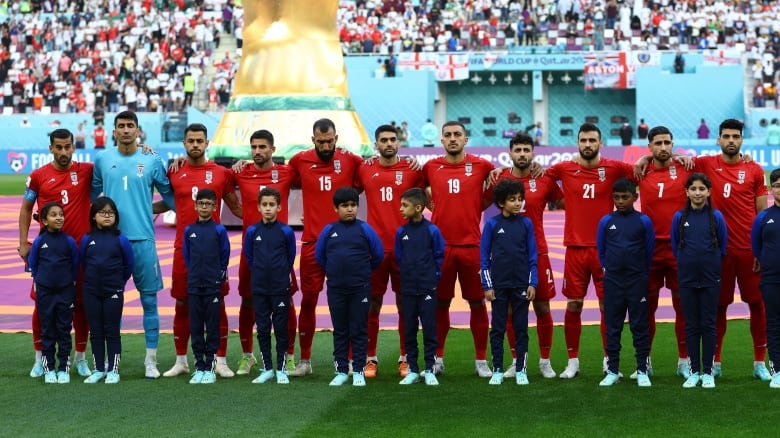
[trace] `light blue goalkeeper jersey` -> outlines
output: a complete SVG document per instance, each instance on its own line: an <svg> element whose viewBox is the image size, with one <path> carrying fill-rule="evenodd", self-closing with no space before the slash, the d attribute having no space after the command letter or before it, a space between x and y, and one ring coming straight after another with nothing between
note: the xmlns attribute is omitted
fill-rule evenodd
<svg viewBox="0 0 780 438"><path fill-rule="evenodd" d="M125 236L130 240L155 240L152 212L153 188L157 188L165 203L174 210L174 195L162 160L158 154L143 154L140 148L132 155L122 155L115 146L98 153L95 160L91 194L93 202L101 192L113 199L117 206L121 218L119 226Z"/></svg>

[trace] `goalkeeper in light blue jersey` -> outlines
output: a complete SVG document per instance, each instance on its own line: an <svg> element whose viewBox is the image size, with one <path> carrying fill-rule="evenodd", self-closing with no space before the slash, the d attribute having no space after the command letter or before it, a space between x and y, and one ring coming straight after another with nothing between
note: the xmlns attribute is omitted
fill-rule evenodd
<svg viewBox="0 0 780 438"><path fill-rule="evenodd" d="M116 115L114 122L114 134L118 147L99 152L95 160L91 194L93 201L102 193L115 200L122 217L122 232L130 240L135 258L134 282L139 292L143 309L143 324L147 348L145 362L147 378L156 379L160 375L156 365L156 356L159 337L159 317L157 307L157 292L163 288L162 275L155 245L152 200L154 187L161 194L165 203L173 210L174 206L173 192L162 160L157 154L143 154L137 143L139 129L137 116L132 111L123 111Z"/></svg>

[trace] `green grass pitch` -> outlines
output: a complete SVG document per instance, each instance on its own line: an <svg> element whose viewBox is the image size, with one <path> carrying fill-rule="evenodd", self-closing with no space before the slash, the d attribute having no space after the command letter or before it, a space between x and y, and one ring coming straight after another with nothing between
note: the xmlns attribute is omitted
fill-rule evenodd
<svg viewBox="0 0 780 438"><path fill-rule="evenodd" d="M581 355L581 375L574 380L542 379L538 373L535 331L530 332L529 387L519 387L511 380L496 388L474 374L472 341L468 330L452 330L447 341L446 374L440 377L440 387L399 387L396 369L397 336L391 331L380 332L380 373L363 388L327 386L332 374L332 338L330 332L320 332L315 336L313 376L294 378L289 386L250 384L253 375L220 380L214 385L188 385L186 376L156 381L143 380L143 335L123 335L122 382L116 386L83 384L73 371L70 385L49 385L26 376L32 363L30 334L0 334L0 382L3 417L0 436L19 437L43 432L63 436L134 436L152 437L200 435L237 436L248 434L272 437L295 436L338 437L483 437L495 436L606 437L695 435L700 436L772 436L777 432L772 420L780 392L752 377L752 350L747 321L730 321L724 356L724 375L713 390L681 388L682 379L675 376L676 355L671 324L659 324L653 358L653 388L640 388L626 378L612 388L600 388L602 354L598 326L584 326ZM566 362L562 327L556 327L553 365L559 373ZM174 362L172 336L162 335L159 361L163 371ZM621 371L630 374L634 358L627 326L624 333ZM233 368L240 348L236 334L230 336L229 357Z"/></svg>

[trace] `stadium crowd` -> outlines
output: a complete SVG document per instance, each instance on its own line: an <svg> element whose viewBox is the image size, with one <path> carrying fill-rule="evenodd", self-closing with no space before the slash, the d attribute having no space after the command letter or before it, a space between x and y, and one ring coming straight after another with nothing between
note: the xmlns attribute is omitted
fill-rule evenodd
<svg viewBox="0 0 780 438"><path fill-rule="evenodd" d="M243 9L231 0L200 0L193 3L143 0L25 0L0 2L0 94L4 111L21 113L50 107L52 112L116 111L120 105L139 112L180 110L193 103L193 97L205 89L209 111L222 110L229 100L232 80L240 56ZM776 89L780 41L779 2L692 0L685 1L543 0L534 2L515 0L384 0L343 1L338 13L338 30L345 54L480 50L511 49L520 46L557 46L564 50L703 49L742 43L754 54L755 78L762 80L754 88L754 106L764 106ZM214 59L213 55L224 35L233 35L237 41L237 56ZM208 64L217 67L215 73L206 73Z"/></svg>

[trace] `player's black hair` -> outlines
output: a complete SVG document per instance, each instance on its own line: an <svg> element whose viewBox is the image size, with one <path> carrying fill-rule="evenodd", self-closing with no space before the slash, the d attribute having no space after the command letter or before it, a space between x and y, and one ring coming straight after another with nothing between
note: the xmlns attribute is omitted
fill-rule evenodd
<svg viewBox="0 0 780 438"><path fill-rule="evenodd" d="M386 124L383 124L376 128L375 133L375 140L379 140L379 135L384 132L389 132L393 133L397 135L398 131L394 126Z"/></svg>
<svg viewBox="0 0 780 438"><path fill-rule="evenodd" d="M208 138L207 127L204 125L200 123L193 123L189 124L185 129L184 134L185 138L187 134L189 132L203 132L205 137Z"/></svg>
<svg viewBox="0 0 780 438"><path fill-rule="evenodd" d="M531 136L523 132L518 132L510 139L509 144L509 149L512 150L513 146L518 144L523 145L529 145L533 150L534 146L534 141Z"/></svg>
<svg viewBox="0 0 780 438"><path fill-rule="evenodd" d="M327 133L331 128L335 132L336 129L333 121L327 118L323 118L316 121L313 126L313 133L319 132L322 133Z"/></svg>
<svg viewBox="0 0 780 438"><path fill-rule="evenodd" d="M73 134L68 129L62 128L58 128L49 133L50 145L53 145L55 139L69 139L73 144Z"/></svg>
<svg viewBox="0 0 780 438"><path fill-rule="evenodd" d="M274 146L274 138L273 134L269 131L264 129L254 131L250 137L250 141L257 139L264 139L268 141L271 146Z"/></svg>
<svg viewBox="0 0 780 438"><path fill-rule="evenodd" d="M655 136L657 135L661 135L668 134L670 137L670 139L673 139L673 135L669 129L667 127L663 126L657 126L652 128L648 131L647 137L648 141L648 142L652 142Z"/></svg>
<svg viewBox="0 0 780 438"><path fill-rule="evenodd" d="M736 119L725 119L719 126L719 136L721 135L724 129L733 129L737 130L742 134L744 126L744 123Z"/></svg>
<svg viewBox="0 0 780 438"><path fill-rule="evenodd" d="M589 123L585 122L587 123L584 123L579 127L578 134L588 132L595 132L598 134L598 138L601 139L602 137L601 130L595 124Z"/></svg>

